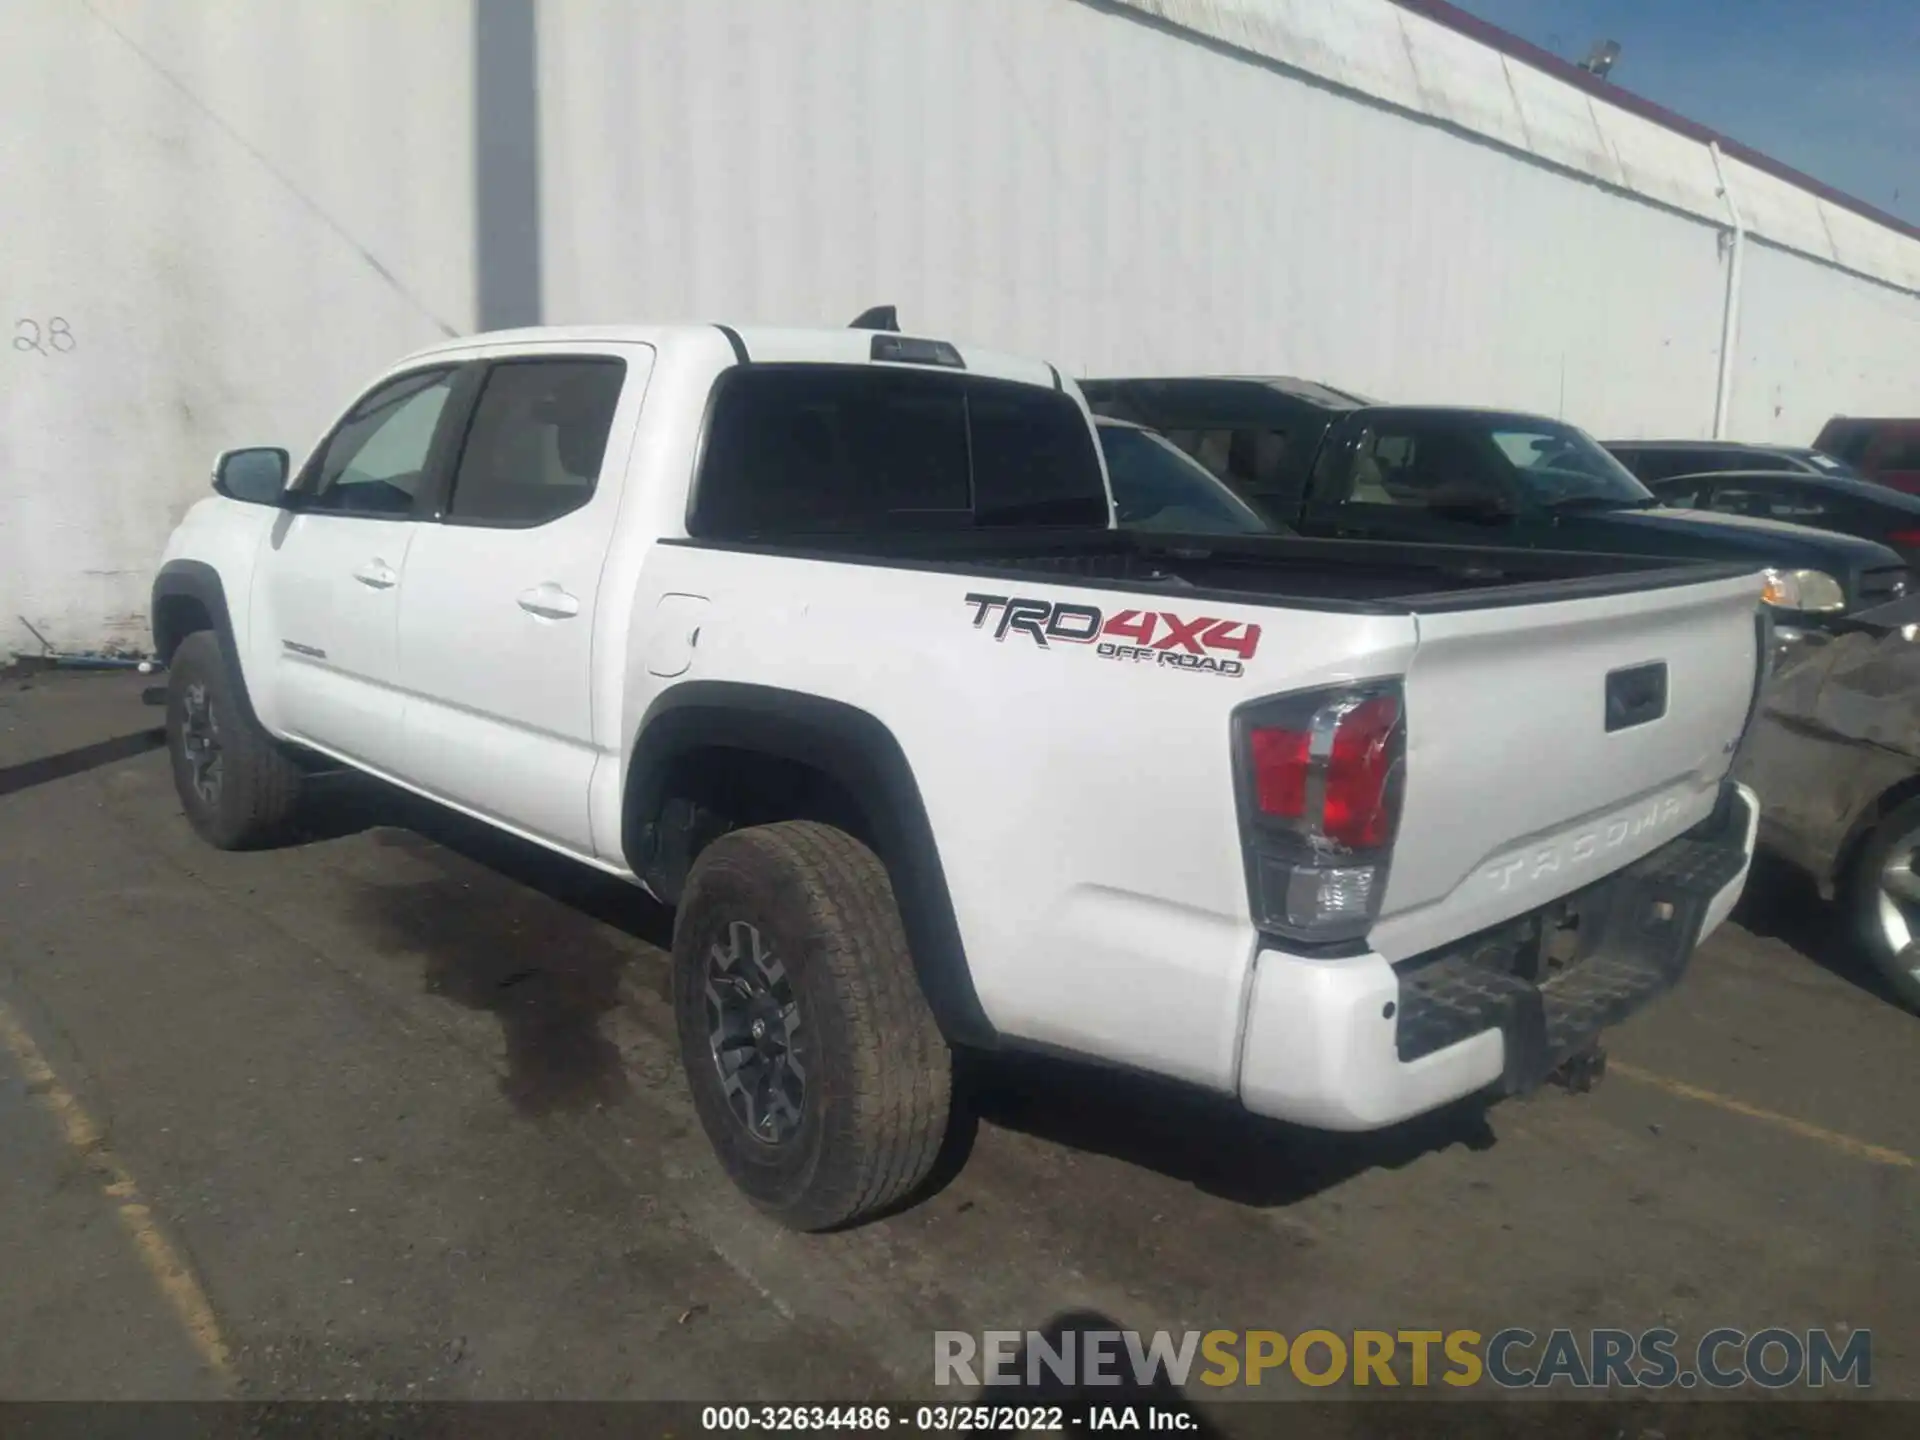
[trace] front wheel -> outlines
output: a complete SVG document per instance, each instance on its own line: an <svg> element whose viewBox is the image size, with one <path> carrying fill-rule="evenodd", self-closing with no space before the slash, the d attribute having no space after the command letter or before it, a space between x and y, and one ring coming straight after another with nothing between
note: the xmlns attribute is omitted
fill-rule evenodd
<svg viewBox="0 0 1920 1440"><path fill-rule="evenodd" d="M1920 1014L1920 798L1898 807L1875 827L1852 870L1849 897L1854 924L1871 958L1901 1004Z"/></svg>
<svg viewBox="0 0 1920 1440"><path fill-rule="evenodd" d="M214 632L202 630L186 636L170 660L166 736L177 793L189 823L208 844L227 850L253 848L281 841L291 833L303 778L295 762L252 716L240 694L239 681Z"/></svg>
<svg viewBox="0 0 1920 1440"><path fill-rule="evenodd" d="M813 822L785 822L726 834L699 854L676 917L673 951L673 1002L682 1058L699 1118L728 1176L756 1206L797 1231L828 1231L869 1217L908 1197L929 1175L947 1132L952 1092L952 1057L918 985L886 869L872 851L841 830Z"/></svg>

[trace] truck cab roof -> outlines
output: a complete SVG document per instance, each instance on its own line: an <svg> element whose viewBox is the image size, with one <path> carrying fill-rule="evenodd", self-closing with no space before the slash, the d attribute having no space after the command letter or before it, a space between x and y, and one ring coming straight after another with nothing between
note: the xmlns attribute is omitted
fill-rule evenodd
<svg viewBox="0 0 1920 1440"><path fill-rule="evenodd" d="M558 325L490 331L452 339L412 352L394 368L401 369L438 360L586 345L644 345L657 349L723 346L731 348L736 363L903 364L949 368L988 378L1062 389L1064 383L1057 368L1043 361L926 336L847 328L737 327L721 323L683 323L663 325Z"/></svg>

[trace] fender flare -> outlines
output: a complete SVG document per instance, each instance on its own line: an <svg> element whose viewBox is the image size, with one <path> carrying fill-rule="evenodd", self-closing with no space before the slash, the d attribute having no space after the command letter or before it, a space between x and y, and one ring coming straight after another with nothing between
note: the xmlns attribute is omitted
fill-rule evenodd
<svg viewBox="0 0 1920 1440"><path fill-rule="evenodd" d="M644 849L643 820L657 811L672 762L687 751L716 746L752 751L812 768L835 782L857 805L888 869L922 992L949 1042L983 1048L997 1047L999 1038L974 989L936 840L912 767L893 732L871 713L835 700L779 688L723 681L688 681L659 695L642 718L629 764L623 798L622 845L631 866Z"/></svg>
<svg viewBox="0 0 1920 1440"><path fill-rule="evenodd" d="M208 616L234 680L234 692L244 710L247 720L258 727L260 721L252 706L222 580L214 566L198 560L178 559L164 563L152 584L150 616L156 658L169 665L174 654L191 629L174 629L164 621L170 599L189 598L197 602Z"/></svg>

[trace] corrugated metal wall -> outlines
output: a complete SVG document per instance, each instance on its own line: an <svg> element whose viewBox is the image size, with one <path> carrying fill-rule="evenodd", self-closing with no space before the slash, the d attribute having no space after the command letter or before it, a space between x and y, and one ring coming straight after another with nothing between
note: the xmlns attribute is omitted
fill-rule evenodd
<svg viewBox="0 0 1920 1440"><path fill-rule="evenodd" d="M1920 415L1920 301L1834 268L1817 264L1762 242L1748 249L1744 269L1729 435L1809 441L1835 413Z"/></svg>
<svg viewBox="0 0 1920 1440"><path fill-rule="evenodd" d="M1725 277L1724 210L1704 148L1378 0L565 0L9 0L0 64L0 293L15 342L0 358L0 649L27 645L21 615L62 645L139 644L152 561L171 521L203 492L213 452L247 441L303 448L370 370L413 346L492 322L706 318L839 325L870 303L898 303L907 326L1046 355L1078 372L1250 369L1305 374L1392 398L1498 403L1558 413L1600 433L1704 435L1712 422ZM1728 178L1758 234L1747 254L1731 428L1735 436L1806 440L1834 410L1920 410L1920 245L1729 160Z"/></svg>

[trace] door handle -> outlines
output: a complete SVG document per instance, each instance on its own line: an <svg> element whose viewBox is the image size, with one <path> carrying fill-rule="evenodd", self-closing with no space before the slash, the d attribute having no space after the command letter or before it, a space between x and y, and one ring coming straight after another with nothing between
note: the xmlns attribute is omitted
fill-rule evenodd
<svg viewBox="0 0 1920 1440"><path fill-rule="evenodd" d="M535 615L551 619L561 619L575 617L579 612L579 600L556 585L548 583L523 592L519 596L517 602L522 609Z"/></svg>
<svg viewBox="0 0 1920 1440"><path fill-rule="evenodd" d="M361 583L375 589L389 589L397 583L398 575L381 560L376 559L357 568L353 573L355 579Z"/></svg>

